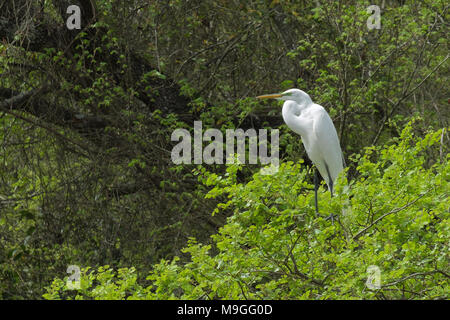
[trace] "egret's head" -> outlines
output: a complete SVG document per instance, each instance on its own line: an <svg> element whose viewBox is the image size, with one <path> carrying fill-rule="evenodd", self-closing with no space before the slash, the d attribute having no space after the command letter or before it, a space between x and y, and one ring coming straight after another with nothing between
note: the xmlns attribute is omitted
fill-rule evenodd
<svg viewBox="0 0 450 320"><path fill-rule="evenodd" d="M302 105L307 105L311 103L312 103L312 101L309 95L305 92L301 90L297 89L290 89L281 93L275 94L262 95L257 97L257 99L268 99L270 98L280 100L285 100L283 101L290 100L295 101L297 104Z"/></svg>

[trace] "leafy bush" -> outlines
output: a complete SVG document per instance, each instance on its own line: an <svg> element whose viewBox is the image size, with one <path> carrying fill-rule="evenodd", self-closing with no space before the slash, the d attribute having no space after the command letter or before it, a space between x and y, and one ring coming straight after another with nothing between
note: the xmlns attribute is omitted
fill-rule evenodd
<svg viewBox="0 0 450 320"><path fill-rule="evenodd" d="M283 163L274 175L254 174L253 179L246 184L238 183L236 177L240 165L230 165L223 176L200 170L199 180L212 187L207 197L227 199L218 205L217 210L228 210L234 213L216 235L212 236L214 245L202 245L193 239L183 251L191 256L190 261L183 264L177 256L172 261L162 260L140 285L134 268L116 271L106 266L95 271L84 270L81 277L81 290L68 292L65 281L57 278L47 289L45 299L295 299L445 299L449 297L449 269L448 246L450 236L448 187L449 177L448 154L445 160L439 150L442 130L428 133L423 139L414 135L412 121L403 130L400 137L384 148L370 147L360 156L353 157L360 177L348 182L342 173L336 189L336 196L330 199L330 194L323 188L319 194L321 217L316 217L314 210L314 195L305 179L307 172L304 166L290 162ZM379 287L366 285L371 266L376 266L380 271L381 278ZM340 218L334 224L324 219L330 212L338 213ZM437 158L432 164L424 159Z"/></svg>

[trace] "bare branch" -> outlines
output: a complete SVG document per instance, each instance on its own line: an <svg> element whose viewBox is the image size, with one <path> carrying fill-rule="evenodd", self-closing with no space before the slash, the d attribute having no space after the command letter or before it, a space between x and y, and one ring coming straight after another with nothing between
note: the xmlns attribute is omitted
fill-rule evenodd
<svg viewBox="0 0 450 320"><path fill-rule="evenodd" d="M374 221L368 226L362 230L360 231L354 236L353 237L354 240L359 238L361 236L369 229L377 223L383 219L387 216L398 212L401 211L410 206L416 202L426 194L425 192L423 195L422 193L419 197L412 201L399 208L394 209L387 213L386 213L378 218Z"/></svg>

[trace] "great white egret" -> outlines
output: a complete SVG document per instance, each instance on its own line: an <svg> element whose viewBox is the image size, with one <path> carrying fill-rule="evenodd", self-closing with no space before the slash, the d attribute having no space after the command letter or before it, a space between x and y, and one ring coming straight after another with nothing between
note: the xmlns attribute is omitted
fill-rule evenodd
<svg viewBox="0 0 450 320"><path fill-rule="evenodd" d="M343 157L337 133L333 123L326 110L321 106L313 102L309 95L303 91L298 89L291 89L278 94L261 95L256 98L261 99L271 98L285 101L282 110L282 115L284 120L288 127L296 133L300 135L308 156L314 164L327 184L332 197L334 184L339 174L343 170L344 162ZM315 177L315 199L316 213L318 214L317 194L318 184L316 172ZM334 221L334 217L331 213L328 219Z"/></svg>

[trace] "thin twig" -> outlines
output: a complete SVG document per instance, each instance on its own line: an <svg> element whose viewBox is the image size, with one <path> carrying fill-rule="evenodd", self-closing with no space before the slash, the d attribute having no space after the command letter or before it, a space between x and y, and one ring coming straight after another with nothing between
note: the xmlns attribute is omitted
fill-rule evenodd
<svg viewBox="0 0 450 320"><path fill-rule="evenodd" d="M428 272L419 272L411 274L396 281L387 284L382 286L382 288L383 288L395 285L411 278L418 276L424 276L431 275L439 272L437 271L432 271Z"/></svg>
<svg viewBox="0 0 450 320"><path fill-rule="evenodd" d="M443 153L444 139L445 127L444 129L443 127L441 136L440 141L440 161L442 165L443 162Z"/></svg>
<svg viewBox="0 0 450 320"><path fill-rule="evenodd" d="M407 98L425 82L449 57L449 53L447 55L430 73L415 87L407 93L403 94L403 95L395 104L392 108L391 113L390 111L389 115L385 116L381 125L373 141L372 140L372 145L375 145L377 141L381 134L382 130L384 127L386 123L387 119L389 119L393 114L397 108L400 104L402 102Z"/></svg>
<svg viewBox="0 0 450 320"><path fill-rule="evenodd" d="M399 208L394 209L387 213L386 213L378 218L374 221L368 226L359 232L354 236L353 235L353 240L357 239L361 236L369 229L381 220L387 216L398 212L410 206L416 202L426 194L425 192L423 195L422 193L419 197L412 201Z"/></svg>

